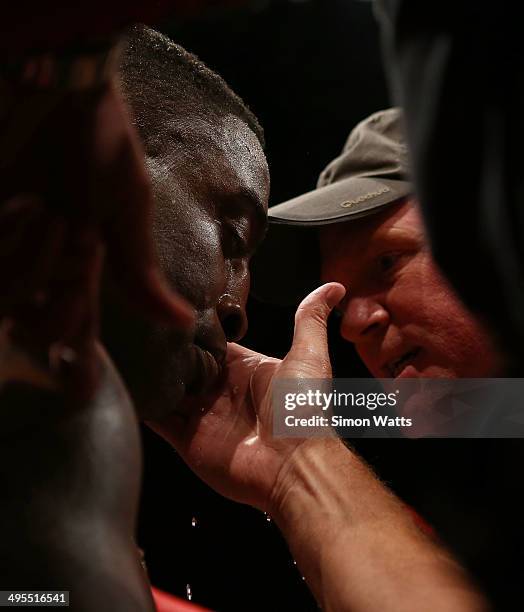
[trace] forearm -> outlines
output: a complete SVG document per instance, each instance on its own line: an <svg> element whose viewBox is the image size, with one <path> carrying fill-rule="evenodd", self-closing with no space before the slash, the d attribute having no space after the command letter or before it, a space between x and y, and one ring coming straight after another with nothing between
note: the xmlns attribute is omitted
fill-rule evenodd
<svg viewBox="0 0 524 612"><path fill-rule="evenodd" d="M449 555L419 530L401 502L379 482L370 469L338 440L309 440L296 450L292 463L280 474L272 515L287 541L300 569L323 610L353 612L376 610L387 611L410 610L438 612L486 610L487 605L468 580L463 570Z"/></svg>

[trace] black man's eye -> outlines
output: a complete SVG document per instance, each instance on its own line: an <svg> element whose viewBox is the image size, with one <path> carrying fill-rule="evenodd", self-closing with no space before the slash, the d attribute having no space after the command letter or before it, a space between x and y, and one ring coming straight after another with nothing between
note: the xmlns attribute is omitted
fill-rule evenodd
<svg viewBox="0 0 524 612"><path fill-rule="evenodd" d="M223 224L224 242L224 251L227 256L234 258L241 258L246 256L249 251L247 241L243 235L231 224Z"/></svg>

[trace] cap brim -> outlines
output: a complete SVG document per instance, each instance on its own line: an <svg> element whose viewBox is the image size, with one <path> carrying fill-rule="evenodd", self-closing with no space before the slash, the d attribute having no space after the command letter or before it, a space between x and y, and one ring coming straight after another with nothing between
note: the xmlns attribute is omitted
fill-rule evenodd
<svg viewBox="0 0 524 612"><path fill-rule="evenodd" d="M307 193L269 209L269 228L266 238L252 260L251 269L251 293L259 300L269 304L286 305L298 304L300 300L320 284L320 261L317 229L322 226L348 221L377 213L385 207L412 193L412 184L408 181L368 178L346 179Z"/></svg>
<svg viewBox="0 0 524 612"><path fill-rule="evenodd" d="M404 197L412 192L412 184L408 181L369 177L350 177L312 191L270 208L268 212L271 222L305 226L309 227L339 222L350 218L355 218L371 214L378 208Z"/></svg>

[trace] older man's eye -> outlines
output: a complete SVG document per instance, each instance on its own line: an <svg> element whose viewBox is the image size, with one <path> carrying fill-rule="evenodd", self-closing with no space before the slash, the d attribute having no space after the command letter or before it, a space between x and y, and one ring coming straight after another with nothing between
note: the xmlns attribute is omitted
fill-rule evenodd
<svg viewBox="0 0 524 612"><path fill-rule="evenodd" d="M379 269L382 273L386 273L394 269L400 258L400 253L387 253L381 255L378 260Z"/></svg>

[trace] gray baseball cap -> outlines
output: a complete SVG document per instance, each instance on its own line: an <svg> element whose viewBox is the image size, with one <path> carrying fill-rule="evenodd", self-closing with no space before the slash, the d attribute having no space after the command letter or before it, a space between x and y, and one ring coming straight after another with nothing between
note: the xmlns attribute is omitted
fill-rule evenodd
<svg viewBox="0 0 524 612"><path fill-rule="evenodd" d="M329 224L345 222L376 213L412 193L407 146L403 135L402 114L399 108L393 108L373 114L361 122L352 130L340 155L327 165L319 177L316 189L277 205L269 208L269 229L266 239L253 259L252 266L252 293L259 299L265 302L278 304L294 304L320 283L320 262L316 229Z"/></svg>

